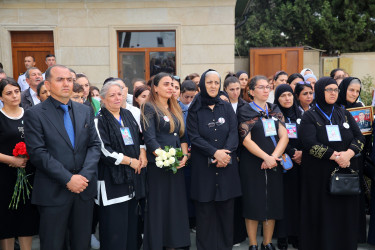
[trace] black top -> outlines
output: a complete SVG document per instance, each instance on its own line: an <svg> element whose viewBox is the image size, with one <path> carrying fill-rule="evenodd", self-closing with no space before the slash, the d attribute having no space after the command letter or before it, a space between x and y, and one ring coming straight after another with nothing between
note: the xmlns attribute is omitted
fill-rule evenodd
<svg viewBox="0 0 375 250"><path fill-rule="evenodd" d="M179 148L181 143L186 143L186 139L183 134L181 138L179 135L180 125L177 118L171 113L174 118L175 124L176 125L174 131L170 134L170 128L169 121L168 117L163 114L160 110L154 108L151 103L146 103L144 107L144 111L141 117L141 124L145 142L147 149L147 156L148 162L155 162L155 157L153 153L156 149L160 148L164 150L164 146L171 146L175 148ZM145 122L145 117L147 118Z"/></svg>
<svg viewBox="0 0 375 250"><path fill-rule="evenodd" d="M334 104L334 109L332 117L332 125L338 125L342 139L342 141L329 142L325 126L330 124L330 122L317 107L314 107L304 113L301 124L300 135L303 138L302 143L305 153L320 159L329 159L334 151L343 151L351 148L356 155L363 149L364 143L364 138L351 114L346 110Z"/></svg>
<svg viewBox="0 0 375 250"><path fill-rule="evenodd" d="M187 126L189 138L191 142L192 172L192 183L191 198L201 202L216 201L221 201L241 195L236 156L236 151L238 144L237 121L232 105L220 99L220 101L215 105L213 111L207 106L202 106L196 111L190 109L187 118ZM228 164L226 168L217 168L215 164L211 164L211 160L218 149L226 149L232 152L232 164Z"/></svg>

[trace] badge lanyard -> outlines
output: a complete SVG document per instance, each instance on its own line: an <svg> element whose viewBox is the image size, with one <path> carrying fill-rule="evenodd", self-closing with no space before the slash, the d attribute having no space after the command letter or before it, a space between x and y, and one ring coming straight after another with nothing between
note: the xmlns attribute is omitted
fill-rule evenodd
<svg viewBox="0 0 375 250"><path fill-rule="evenodd" d="M338 125L332 125L332 117L334 109L334 105L332 108L332 111L329 117L320 107L317 103L316 106L330 122L330 125L326 125L326 129L328 138L328 141L334 142L337 141L342 141L341 134Z"/></svg>
<svg viewBox="0 0 375 250"><path fill-rule="evenodd" d="M122 126L121 114L119 117L118 123L119 122L121 128ZM116 120L117 120L117 119L116 118Z"/></svg>
<svg viewBox="0 0 375 250"><path fill-rule="evenodd" d="M316 106L323 114L329 121L332 126L332 121L331 121L334 109L334 105L332 108L332 111L330 116L329 116L321 109L317 103L316 102Z"/></svg>
<svg viewBox="0 0 375 250"><path fill-rule="evenodd" d="M258 109L255 107L257 107L262 110L262 111L266 113L268 119L269 115L268 110L268 105L266 105L266 110L265 110L259 106L254 102L252 102L248 104L257 112L260 113ZM270 136L275 147L277 146L276 140L274 136Z"/></svg>

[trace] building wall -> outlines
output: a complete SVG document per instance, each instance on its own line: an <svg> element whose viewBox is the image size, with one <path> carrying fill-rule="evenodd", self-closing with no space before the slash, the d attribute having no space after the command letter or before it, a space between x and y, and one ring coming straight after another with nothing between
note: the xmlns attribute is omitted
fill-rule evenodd
<svg viewBox="0 0 375 250"><path fill-rule="evenodd" d="M69 66L78 72L85 72L93 84L101 84L106 77L118 75L117 46L117 30L155 30L172 29L176 30L176 56L177 74L184 78L188 73L196 72L200 74L208 68L216 69L221 74L234 70L234 12L236 0L121 0L114 1L82 0L0 0L0 61L8 75L12 75L12 63L10 31L21 30L25 31L42 30L52 30L54 34L54 44L57 63Z"/></svg>

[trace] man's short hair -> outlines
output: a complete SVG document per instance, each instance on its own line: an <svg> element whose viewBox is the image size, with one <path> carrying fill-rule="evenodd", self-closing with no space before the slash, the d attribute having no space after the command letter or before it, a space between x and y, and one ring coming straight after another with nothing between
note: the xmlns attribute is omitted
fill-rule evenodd
<svg viewBox="0 0 375 250"><path fill-rule="evenodd" d="M32 67L30 68L26 71L25 76L27 79L30 79L30 75L29 71L32 70L36 70L34 69L40 70L36 67Z"/></svg>
<svg viewBox="0 0 375 250"><path fill-rule="evenodd" d="M52 57L56 58L54 54L47 54L46 57L46 61L47 59L47 58Z"/></svg>
<svg viewBox="0 0 375 250"><path fill-rule="evenodd" d="M81 84L75 83L73 85L73 92L75 93L79 93L84 92L83 86L79 85Z"/></svg>
<svg viewBox="0 0 375 250"><path fill-rule="evenodd" d="M35 61L36 61L34 56L28 55L29 56L25 56L25 59L27 57L31 57L35 63Z"/></svg>
<svg viewBox="0 0 375 250"><path fill-rule="evenodd" d="M3 68L0 67L0 74L4 73L5 75L5 70L4 72Z"/></svg>
<svg viewBox="0 0 375 250"><path fill-rule="evenodd" d="M44 80L40 82L37 87L37 96L40 96L41 87L44 85Z"/></svg>
<svg viewBox="0 0 375 250"><path fill-rule="evenodd" d="M64 68L70 70L69 68L63 65L55 64L57 65L54 65L48 68L45 73L45 80L49 81L51 77L51 70L56 67Z"/></svg>

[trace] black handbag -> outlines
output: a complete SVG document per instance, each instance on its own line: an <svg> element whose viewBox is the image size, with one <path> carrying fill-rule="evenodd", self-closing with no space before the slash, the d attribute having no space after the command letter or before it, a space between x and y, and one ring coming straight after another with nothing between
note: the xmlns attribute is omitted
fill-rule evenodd
<svg viewBox="0 0 375 250"><path fill-rule="evenodd" d="M331 174L331 176L329 184L329 192L333 195L359 195L361 191L360 186L359 176L357 172L350 168L349 167L350 173L347 173L339 172L340 168L338 166Z"/></svg>

